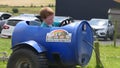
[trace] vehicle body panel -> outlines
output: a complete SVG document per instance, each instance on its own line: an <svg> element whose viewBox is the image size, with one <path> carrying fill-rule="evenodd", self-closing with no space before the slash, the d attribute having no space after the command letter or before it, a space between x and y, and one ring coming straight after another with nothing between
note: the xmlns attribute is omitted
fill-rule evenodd
<svg viewBox="0 0 120 68"><path fill-rule="evenodd" d="M38 53L45 52L47 50L45 48L33 40L29 40L29 41L19 43L21 44L16 44L15 47L11 48L13 49L17 47L20 47L24 45L24 47L28 47L27 46L29 47L30 46L35 49Z"/></svg>
<svg viewBox="0 0 120 68"><path fill-rule="evenodd" d="M21 43L24 42L31 40L33 40L42 46L47 50L46 53L47 57L49 61L49 62L54 63L56 63L54 58L54 54L60 55L59 56L60 58L62 63L66 65L73 65L80 64L82 66L86 65L89 61L92 53L92 46L90 45L93 45L93 34L92 29L86 21L79 22L73 23L70 24L62 27L56 27L48 28L36 26L31 26L26 23L26 21L21 21L23 22L18 23L13 33L12 40L12 47L13 49L16 45ZM60 35L63 34L62 36Z"/></svg>

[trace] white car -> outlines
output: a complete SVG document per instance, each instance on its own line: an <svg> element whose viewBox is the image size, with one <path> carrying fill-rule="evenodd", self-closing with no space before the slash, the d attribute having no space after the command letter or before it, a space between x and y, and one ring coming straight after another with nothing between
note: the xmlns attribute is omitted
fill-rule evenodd
<svg viewBox="0 0 120 68"><path fill-rule="evenodd" d="M1 37L8 38L10 38L12 35L14 29L17 23L19 23L21 21L29 21L31 25L38 25L39 27L40 23L39 19L35 17L21 16L15 16L17 17L13 17L9 18L3 26L3 28L1 32Z"/></svg>
<svg viewBox="0 0 120 68"><path fill-rule="evenodd" d="M104 38L104 40L107 40L107 38L111 38L109 39L113 40L114 34L114 25L107 19L91 19L89 22L89 23L93 29L94 30L94 34L99 38Z"/></svg>
<svg viewBox="0 0 120 68"><path fill-rule="evenodd" d="M11 13L5 12L0 12L0 20L4 20L9 18L13 15Z"/></svg>

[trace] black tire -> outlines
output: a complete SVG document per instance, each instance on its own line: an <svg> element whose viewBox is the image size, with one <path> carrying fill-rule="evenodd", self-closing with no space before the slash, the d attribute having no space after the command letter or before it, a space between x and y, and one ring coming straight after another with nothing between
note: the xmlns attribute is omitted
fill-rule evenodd
<svg viewBox="0 0 120 68"><path fill-rule="evenodd" d="M36 52L32 50L28 49L19 49L17 50L11 54L10 59L8 61L7 68L48 68L47 60L45 54L39 54Z"/></svg>
<svg viewBox="0 0 120 68"><path fill-rule="evenodd" d="M111 36L110 38L111 42L114 38L114 36Z"/></svg>
<svg viewBox="0 0 120 68"><path fill-rule="evenodd" d="M107 35L105 38L104 36L104 40L107 41L107 37L108 39Z"/></svg>
<svg viewBox="0 0 120 68"><path fill-rule="evenodd" d="M70 65L72 66L66 66L59 64L61 65L49 66L49 68L75 68L77 67Z"/></svg>
<svg viewBox="0 0 120 68"><path fill-rule="evenodd" d="M114 38L114 33L113 33L110 38L110 40L113 40Z"/></svg>
<svg viewBox="0 0 120 68"><path fill-rule="evenodd" d="M109 35L107 30L107 33L105 37L104 38L105 41L107 41L107 40L109 36Z"/></svg>

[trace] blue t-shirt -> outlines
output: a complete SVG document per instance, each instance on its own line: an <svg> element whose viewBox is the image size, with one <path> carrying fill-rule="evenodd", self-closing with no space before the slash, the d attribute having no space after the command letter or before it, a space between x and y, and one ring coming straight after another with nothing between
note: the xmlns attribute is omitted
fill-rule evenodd
<svg viewBox="0 0 120 68"><path fill-rule="evenodd" d="M58 22L53 22L53 24L52 25L48 25L44 22L42 22L41 27L59 27L60 23Z"/></svg>

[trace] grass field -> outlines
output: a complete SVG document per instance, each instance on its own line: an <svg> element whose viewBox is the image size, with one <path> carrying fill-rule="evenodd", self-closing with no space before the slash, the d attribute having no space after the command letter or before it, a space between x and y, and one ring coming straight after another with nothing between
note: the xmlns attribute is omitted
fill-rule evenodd
<svg viewBox="0 0 120 68"><path fill-rule="evenodd" d="M0 12L9 12L13 14L14 15L18 15L22 13L28 13L39 14L39 12L41 8L42 7L14 7L7 6L3 7L0 7ZM13 8L17 8L19 12L17 13L13 13L12 10ZM54 11L55 11L55 7L51 7Z"/></svg>
<svg viewBox="0 0 120 68"><path fill-rule="evenodd" d="M55 0L0 0L0 5L4 5L13 6L29 6L34 5L35 6L39 6L43 5L44 6L50 4L56 5L55 4Z"/></svg>
<svg viewBox="0 0 120 68"><path fill-rule="evenodd" d="M0 37L0 53L3 52L7 52L7 55L10 55L11 53L11 48L10 50L11 46L11 40L9 39L1 39ZM3 63L4 62L0 61L0 68L6 68L6 66L7 62ZM2 57L2 54L0 54L0 57Z"/></svg>
<svg viewBox="0 0 120 68"><path fill-rule="evenodd" d="M12 9L15 8L17 8L19 11L20 12L15 15L17 15L23 13L32 13L36 14L39 13L39 12L41 8L41 7L48 6L55 6L55 2L57 1L54 0L0 0L0 12L8 12L12 13ZM50 7L53 8L55 11L55 7Z"/></svg>
<svg viewBox="0 0 120 68"><path fill-rule="evenodd" d="M101 60L104 66L104 68L120 68L120 63L119 65L120 61L120 47L116 47L116 48L112 46L107 46L101 45L100 47L100 51L101 57L100 55L101 59ZM1 39L0 37L0 52L7 52L9 56L11 52L12 52L10 48L11 48L11 40L9 39ZM84 68L95 68L96 64L95 57L95 55L93 51L92 57L89 64ZM0 68L6 68L6 63L8 62L2 63L4 62L0 61Z"/></svg>
<svg viewBox="0 0 120 68"><path fill-rule="evenodd" d="M105 68L120 68L120 63L119 65L120 61L120 47L116 47L116 48L110 45L105 46L103 45L101 46L100 47L100 51L101 57L100 55L102 63L104 67ZM96 57L95 59L95 54L94 51L90 62L87 67L88 68L95 68L96 60L95 61Z"/></svg>

